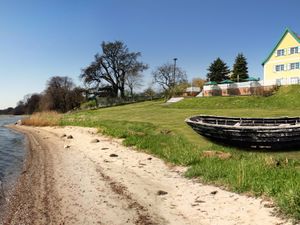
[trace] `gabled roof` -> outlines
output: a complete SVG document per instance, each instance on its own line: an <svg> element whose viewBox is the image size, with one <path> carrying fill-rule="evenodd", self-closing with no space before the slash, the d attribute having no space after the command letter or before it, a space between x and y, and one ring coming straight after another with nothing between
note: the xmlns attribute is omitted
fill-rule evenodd
<svg viewBox="0 0 300 225"><path fill-rule="evenodd" d="M298 41L299 44L300 42L300 36L299 36L294 32L290 29L288 28L287 27L285 31L278 42L272 50L271 52L268 56L263 62L262 65L264 65L271 57L274 52L280 44L286 35L289 33Z"/></svg>

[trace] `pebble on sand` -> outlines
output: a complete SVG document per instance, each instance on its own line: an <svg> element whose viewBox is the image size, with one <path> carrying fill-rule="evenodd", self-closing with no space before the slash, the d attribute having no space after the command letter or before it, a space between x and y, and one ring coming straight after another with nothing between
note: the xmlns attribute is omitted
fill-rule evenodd
<svg viewBox="0 0 300 225"><path fill-rule="evenodd" d="M98 139L93 139L92 138L91 143L97 143L101 141Z"/></svg>
<svg viewBox="0 0 300 225"><path fill-rule="evenodd" d="M157 195L167 195L169 193L167 192L162 190L158 190L160 191L157 191Z"/></svg>
<svg viewBox="0 0 300 225"><path fill-rule="evenodd" d="M212 191L210 194L214 195L217 194L218 191Z"/></svg>

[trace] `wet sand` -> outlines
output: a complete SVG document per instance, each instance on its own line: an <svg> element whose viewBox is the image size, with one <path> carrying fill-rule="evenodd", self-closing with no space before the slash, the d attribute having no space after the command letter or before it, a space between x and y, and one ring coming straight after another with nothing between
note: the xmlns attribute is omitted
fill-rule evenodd
<svg viewBox="0 0 300 225"><path fill-rule="evenodd" d="M201 224L205 225L230 224L288 224L280 218L275 216L270 203L261 199L235 194L210 185L204 185L195 180L190 180L182 177L186 168L170 166L166 164L161 160L152 156L121 145L120 141L99 135L95 129L74 127L56 128L38 128L19 126L13 128L27 135L29 143L29 150L24 170L21 175L14 194L9 203L9 208L4 219L4 224L107 224L111 225L136 224L146 225L155 224Z"/></svg>

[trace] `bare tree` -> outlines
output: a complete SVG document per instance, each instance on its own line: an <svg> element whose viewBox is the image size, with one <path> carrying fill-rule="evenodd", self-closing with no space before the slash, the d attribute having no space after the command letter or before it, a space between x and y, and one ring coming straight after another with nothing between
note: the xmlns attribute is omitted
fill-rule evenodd
<svg viewBox="0 0 300 225"><path fill-rule="evenodd" d="M40 102L41 109L44 110L55 110L61 112L66 112L76 107L78 107L83 99L82 91L78 88L76 88L71 78L67 77L64 77L57 76L50 78L51 79L47 82L47 86L43 96Z"/></svg>
<svg viewBox="0 0 300 225"><path fill-rule="evenodd" d="M126 45L120 41L116 41L114 42L102 42L101 46L102 50L102 54L95 54L95 60L89 66L82 70L82 74L79 76L83 79L84 83L92 85L97 88L102 83L108 83L112 88L115 97L117 97L120 90L121 99L125 97L125 87L126 77L130 74L134 72L138 73L148 68L148 66L137 60L141 56L141 52L130 52Z"/></svg>
<svg viewBox="0 0 300 225"><path fill-rule="evenodd" d="M25 109L26 114L31 114L35 112L39 111L39 107L42 96L40 94L34 93L36 94L31 94L27 95L24 97Z"/></svg>
<svg viewBox="0 0 300 225"><path fill-rule="evenodd" d="M25 114L25 105L23 101L20 101L16 104L18 105L14 108L13 113L15 115L20 115Z"/></svg>
<svg viewBox="0 0 300 225"><path fill-rule="evenodd" d="M176 67L174 72L174 65L168 63L159 67L153 72L152 72L154 83L156 83L162 87L168 97L171 97L173 91L176 85L183 83L187 81L187 76L185 72L180 67Z"/></svg>
<svg viewBox="0 0 300 225"><path fill-rule="evenodd" d="M130 92L130 96L133 97L133 89L136 88L141 87L142 85L142 74L137 72L138 73L134 72L133 72L131 73L126 76L125 83L127 87L128 87Z"/></svg>
<svg viewBox="0 0 300 225"><path fill-rule="evenodd" d="M206 81L205 79L199 78L194 78L192 81L192 86L199 87L202 89Z"/></svg>
<svg viewBox="0 0 300 225"><path fill-rule="evenodd" d="M153 97L157 94L156 93L152 88L153 87L149 87L143 91L143 94L146 96L151 98L152 101Z"/></svg>

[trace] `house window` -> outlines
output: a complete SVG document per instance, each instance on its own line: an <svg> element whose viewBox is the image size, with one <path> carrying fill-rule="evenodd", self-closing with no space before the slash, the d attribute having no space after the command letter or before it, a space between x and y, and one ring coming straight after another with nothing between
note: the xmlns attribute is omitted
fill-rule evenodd
<svg viewBox="0 0 300 225"><path fill-rule="evenodd" d="M285 50L284 49L280 49L278 50L277 51L277 56L281 56L285 55Z"/></svg>
<svg viewBox="0 0 300 225"><path fill-rule="evenodd" d="M297 47L293 47L291 48L290 49L290 54L295 54L299 53L299 48Z"/></svg>
<svg viewBox="0 0 300 225"><path fill-rule="evenodd" d="M275 70L276 72L283 71L284 71L284 64L280 64L282 65L277 65L275 66Z"/></svg>
<svg viewBox="0 0 300 225"><path fill-rule="evenodd" d="M296 63L291 63L290 66L290 70L300 69L298 68L300 68L299 65L300 67L299 62Z"/></svg>

